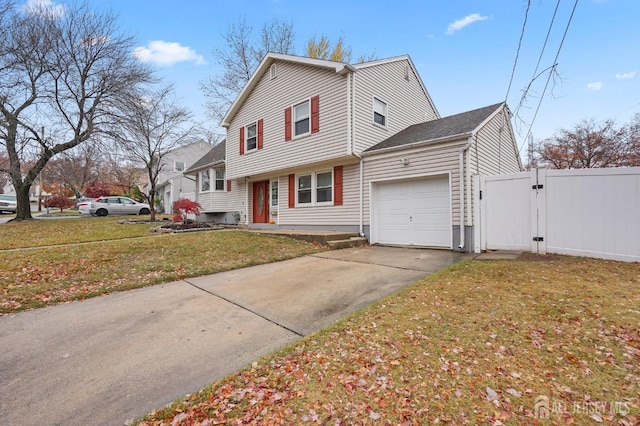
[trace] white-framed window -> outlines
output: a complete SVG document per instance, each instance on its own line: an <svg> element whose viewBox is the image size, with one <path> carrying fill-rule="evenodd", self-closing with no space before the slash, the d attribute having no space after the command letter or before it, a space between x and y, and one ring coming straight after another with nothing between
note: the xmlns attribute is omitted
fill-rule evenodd
<svg viewBox="0 0 640 426"><path fill-rule="evenodd" d="M251 151L257 149L257 123L253 123L245 126L245 148L246 148L245 152Z"/></svg>
<svg viewBox="0 0 640 426"><path fill-rule="evenodd" d="M215 171L215 185L214 187L216 191L224 191L225 189L225 170L223 169L214 169Z"/></svg>
<svg viewBox="0 0 640 426"><path fill-rule="evenodd" d="M174 161L174 171L179 171L181 172L185 170L185 162L181 161Z"/></svg>
<svg viewBox="0 0 640 426"><path fill-rule="evenodd" d="M211 187L210 169L209 171L208 169L200 172L200 191L203 192L210 191Z"/></svg>
<svg viewBox="0 0 640 426"><path fill-rule="evenodd" d="M329 205L333 204L333 171L330 170L298 175L296 177L297 188L296 191L296 204L300 206L311 205Z"/></svg>
<svg viewBox="0 0 640 426"><path fill-rule="evenodd" d="M293 136L295 137L303 135L310 133L310 104L309 99L303 102L298 104L293 107L293 129L294 131Z"/></svg>
<svg viewBox="0 0 640 426"><path fill-rule="evenodd" d="M270 185L270 206L273 208L277 208L278 206L279 187L279 183L277 179L275 180L271 180Z"/></svg>
<svg viewBox="0 0 640 426"><path fill-rule="evenodd" d="M381 126L386 127L387 125L387 104L379 99L374 97L373 102L373 122Z"/></svg>

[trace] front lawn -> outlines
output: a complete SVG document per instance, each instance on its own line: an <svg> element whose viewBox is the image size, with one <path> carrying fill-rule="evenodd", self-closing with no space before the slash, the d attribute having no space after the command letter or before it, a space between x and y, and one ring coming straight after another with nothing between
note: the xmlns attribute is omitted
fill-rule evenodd
<svg viewBox="0 0 640 426"><path fill-rule="evenodd" d="M640 421L640 265L561 256L527 257L518 261L469 261L457 264L373 305L250 366L173 405L148 415L141 423L145 425L282 424L483 424L487 425L556 424L606 424L635 425Z"/></svg>
<svg viewBox="0 0 640 426"><path fill-rule="evenodd" d="M117 224L123 218L85 218L71 219L38 220L0 225L1 236L0 248L0 315L31 308L35 308L159 283L296 257L323 250L311 244L286 238L233 230L164 235L149 232L150 224Z"/></svg>

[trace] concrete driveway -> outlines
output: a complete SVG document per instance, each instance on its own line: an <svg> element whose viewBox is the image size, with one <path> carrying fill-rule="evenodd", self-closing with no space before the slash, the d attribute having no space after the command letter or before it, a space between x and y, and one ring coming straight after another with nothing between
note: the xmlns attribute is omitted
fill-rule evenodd
<svg viewBox="0 0 640 426"><path fill-rule="evenodd" d="M0 422L4 425L123 425L128 419L137 418L182 396L240 369L258 358L319 329L435 271L462 259L467 256L447 251L376 247L368 247L326 252L290 260L180 281L12 315L0 318Z"/></svg>

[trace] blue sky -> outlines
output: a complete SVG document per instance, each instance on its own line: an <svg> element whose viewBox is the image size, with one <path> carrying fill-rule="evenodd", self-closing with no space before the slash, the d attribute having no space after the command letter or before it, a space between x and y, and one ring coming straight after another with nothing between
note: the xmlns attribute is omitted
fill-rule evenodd
<svg viewBox="0 0 640 426"><path fill-rule="evenodd" d="M463 0L397 1L393 2L349 0L311 2L295 0L250 1L246 0L111 0L88 0L92 7L103 9L107 5L118 16L122 30L132 34L160 75L175 86L184 103L201 121L206 118L205 101L198 83L219 70L212 49L222 43L221 35L229 23L237 23L242 16L257 32L264 23L276 18L294 22L298 51L302 54L305 42L314 35L343 36L355 55L375 53L380 59L409 53L441 115L446 116L503 101L507 94L528 4L527 0ZM551 79L531 131L535 139L550 137L560 127L570 128L584 118L602 120L613 118L621 125L640 111L640 0L580 0L558 57L556 78ZM512 112L518 108L524 88L530 85L558 0L531 0L517 65L507 100ZM552 66L576 0L561 0L537 73ZM548 72L534 80L527 102L513 120L519 144L524 141L547 80ZM30 0L60 4L65 0Z"/></svg>

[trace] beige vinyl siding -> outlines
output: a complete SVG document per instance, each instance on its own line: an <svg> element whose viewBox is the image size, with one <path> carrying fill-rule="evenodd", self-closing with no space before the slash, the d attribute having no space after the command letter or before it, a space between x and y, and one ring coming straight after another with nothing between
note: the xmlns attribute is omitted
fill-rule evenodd
<svg viewBox="0 0 640 426"><path fill-rule="evenodd" d="M245 102L234 117L227 131L227 174L229 179L238 179L247 176L267 175L271 172L301 166L307 164L347 156L347 77L329 70L286 62L277 62L277 77L271 80L268 69ZM319 94L319 102L320 132L293 139L285 142L285 132L284 113L285 109ZM239 129L260 119L264 119L264 148L241 156L239 152Z"/></svg>
<svg viewBox="0 0 640 426"><path fill-rule="evenodd" d="M470 167L473 174L478 173L486 175L494 175L501 174L516 173L521 171L516 148L511 129L508 115L506 115L506 109L504 108L478 131L474 141L473 147L470 149L471 161Z"/></svg>
<svg viewBox="0 0 640 426"><path fill-rule="evenodd" d="M371 182L384 180L409 178L450 173L450 179L452 202L452 225L458 225L460 214L459 168L458 153L465 144L466 140L458 142L441 144L399 152L381 154L377 156L365 157L364 170L364 204L365 208L364 225L370 225L370 214L369 210ZM408 158L409 164L405 166L400 160Z"/></svg>
<svg viewBox="0 0 640 426"><path fill-rule="evenodd" d="M396 61L359 69L355 74L355 96L354 102L355 114L354 137L354 150L359 153L389 137L411 125L437 118L437 115L407 59ZM387 104L387 127L383 128L373 122L373 100L374 96ZM409 65L409 79L405 80L405 69Z"/></svg>
<svg viewBox="0 0 640 426"><path fill-rule="evenodd" d="M288 193L289 185L288 176L281 176L279 183L280 187L279 206L279 225L282 226L292 225L323 226L359 225L359 199L360 195L359 188L359 163L343 165L343 205L339 206L316 206L288 208ZM311 169L301 171L297 174L303 174L309 172L325 170L326 169Z"/></svg>
<svg viewBox="0 0 640 426"><path fill-rule="evenodd" d="M231 211L229 201L230 197L228 192L226 192L226 181L225 184L225 191L210 191L202 192L199 190L200 186L200 173L195 174L196 180L195 184L196 186L196 200L201 206L201 213L215 213ZM232 182L232 192L234 187ZM210 172L214 173L212 168Z"/></svg>

